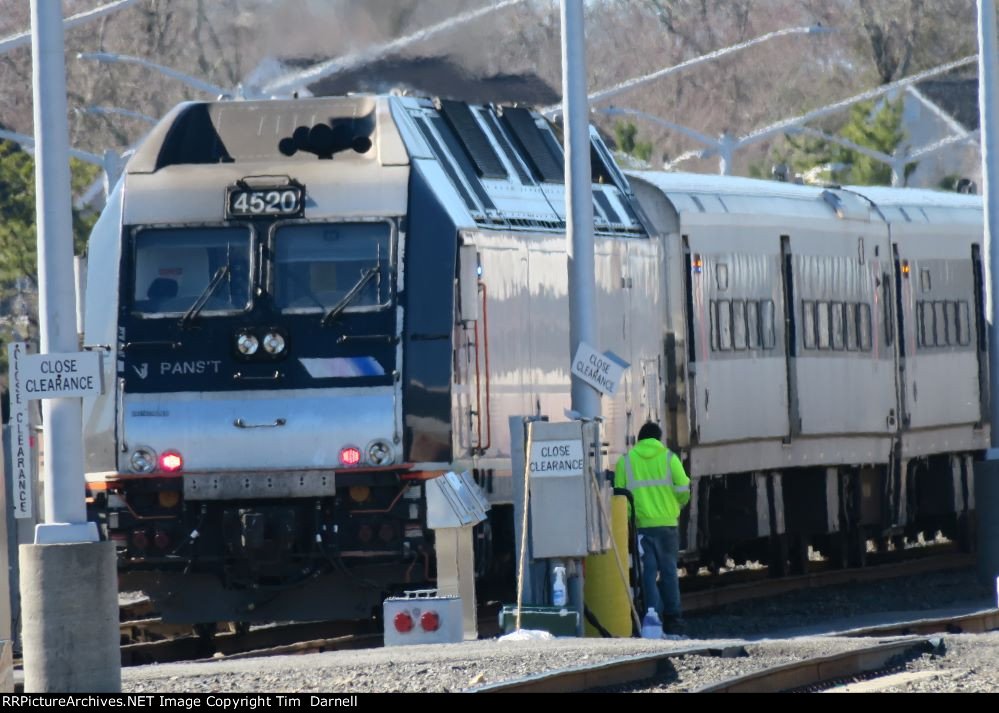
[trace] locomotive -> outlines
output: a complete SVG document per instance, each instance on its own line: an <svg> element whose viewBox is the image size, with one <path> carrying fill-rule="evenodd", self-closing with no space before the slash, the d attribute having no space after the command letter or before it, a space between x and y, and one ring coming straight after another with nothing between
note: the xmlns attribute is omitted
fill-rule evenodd
<svg viewBox="0 0 999 713"><path fill-rule="evenodd" d="M569 403L568 298L562 143L558 128L528 109L413 97L363 95L282 101L185 103L164 118L131 158L89 240L84 348L104 351L106 394L84 400L87 485L92 515L118 547L121 587L149 592L166 620L202 622L366 617L392 592L433 579L433 536L426 526L424 483L451 470L472 472L493 505L490 522L475 534L479 573L501 568L513 548L510 416L561 415ZM617 394L604 398L602 432L612 459L627 450L642 422L659 421L694 478L692 505L683 525L685 559L694 566L730 555L762 557L776 572L795 568L809 543L856 562L866 540L969 528L973 514L969 463L988 441L981 204L977 198L916 191L805 187L767 182L620 170L596 130L590 129L599 340L631 365Z"/></svg>

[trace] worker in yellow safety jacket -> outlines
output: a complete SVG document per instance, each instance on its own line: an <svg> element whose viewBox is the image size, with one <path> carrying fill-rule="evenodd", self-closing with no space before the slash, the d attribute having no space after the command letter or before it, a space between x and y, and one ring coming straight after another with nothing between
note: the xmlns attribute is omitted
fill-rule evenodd
<svg viewBox="0 0 999 713"><path fill-rule="evenodd" d="M642 585L646 606L659 613L665 635L683 635L683 626L677 569L679 544L678 517L681 510L690 500L690 480L679 457L661 443L662 431L656 423L648 422L640 429L636 446L618 460L615 471L614 487L628 490L632 494L642 568Z"/></svg>

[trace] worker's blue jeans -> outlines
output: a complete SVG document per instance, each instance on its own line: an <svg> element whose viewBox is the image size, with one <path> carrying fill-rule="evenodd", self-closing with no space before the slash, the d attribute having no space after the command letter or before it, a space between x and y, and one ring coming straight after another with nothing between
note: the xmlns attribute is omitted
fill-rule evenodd
<svg viewBox="0 0 999 713"><path fill-rule="evenodd" d="M642 551L642 583L646 608L654 608L660 616L664 624L681 618L681 604L677 568L679 542L678 527L665 527L638 528Z"/></svg>

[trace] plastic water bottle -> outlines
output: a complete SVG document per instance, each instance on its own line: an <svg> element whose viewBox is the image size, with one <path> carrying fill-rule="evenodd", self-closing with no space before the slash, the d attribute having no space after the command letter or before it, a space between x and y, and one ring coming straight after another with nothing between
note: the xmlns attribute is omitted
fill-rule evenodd
<svg viewBox="0 0 999 713"><path fill-rule="evenodd" d="M642 622L641 637L647 639L659 639L663 638L663 633L662 624L658 615L655 609L650 607L644 617Z"/></svg>
<svg viewBox="0 0 999 713"><path fill-rule="evenodd" d="M554 606L559 607L565 606L567 602L566 579L566 571L564 566L556 566L553 571L554 579L552 587L552 602Z"/></svg>

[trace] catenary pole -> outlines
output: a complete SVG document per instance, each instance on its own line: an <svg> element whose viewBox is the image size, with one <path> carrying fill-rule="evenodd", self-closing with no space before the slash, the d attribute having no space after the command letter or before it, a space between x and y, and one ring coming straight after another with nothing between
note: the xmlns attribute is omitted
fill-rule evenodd
<svg viewBox="0 0 999 713"><path fill-rule="evenodd" d="M985 240L990 268L990 303L991 325L989 331L991 386L991 440L993 447L999 447L999 321L996 314L997 296L999 288L999 194L999 127L996 123L999 119L999 69L997 65L995 0L979 0L978 36L980 48L978 60L979 78L979 101Z"/></svg>
<svg viewBox="0 0 999 713"><path fill-rule="evenodd" d="M563 99L563 114L565 125L565 160L570 352L566 364L571 364L582 341L597 348L596 333L595 267L589 125L583 0L561 0ZM571 407L583 420L600 418L600 395L592 386L571 374ZM569 571L569 602L579 614L577 635L583 635L584 591L584 575L581 561L572 561ZM579 512L575 516L583 518L585 513Z"/></svg>
<svg viewBox="0 0 999 713"><path fill-rule="evenodd" d="M83 474L82 407L80 399L47 399L43 401L45 470L44 522L36 526L34 543L19 546L24 692L118 692L121 688L116 568L114 543L99 540L95 523L87 523ZM42 353L69 353L78 351L76 320L68 130L61 2L54 0L31 0L37 230L38 234L39 308Z"/></svg>
<svg viewBox="0 0 999 713"><path fill-rule="evenodd" d="M582 0L562 0L562 15L563 116L565 120L565 155L568 282L570 317L570 361L582 341L596 348L596 318L593 213L590 156L589 119ZM571 408L586 419L598 418L601 412L600 395L594 388L577 377L571 376Z"/></svg>
<svg viewBox="0 0 999 713"><path fill-rule="evenodd" d="M61 3L48 0L32 0L33 56L35 69L33 80L35 147L36 157L36 208L39 291L40 353L78 352L73 259L73 232L65 69ZM87 524L83 473L82 404L81 399L45 399L43 405L45 467L44 522L36 529L36 543L98 541L95 524Z"/></svg>
<svg viewBox="0 0 999 713"><path fill-rule="evenodd" d="M975 493L978 533L978 571L980 581L987 586L995 585L999 597L999 449L999 340L999 315L997 311L997 296L999 292L999 176L999 127L996 123L999 119L999 71L997 53L995 0L978 0L979 80L979 99L985 241L989 266L989 291L985 311L990 317L989 331L991 448L985 461L975 464Z"/></svg>

